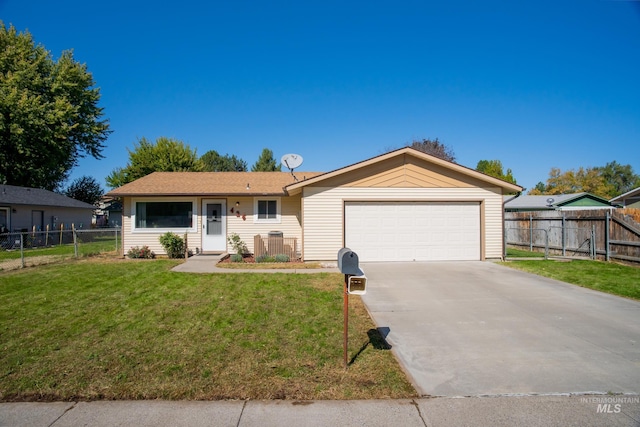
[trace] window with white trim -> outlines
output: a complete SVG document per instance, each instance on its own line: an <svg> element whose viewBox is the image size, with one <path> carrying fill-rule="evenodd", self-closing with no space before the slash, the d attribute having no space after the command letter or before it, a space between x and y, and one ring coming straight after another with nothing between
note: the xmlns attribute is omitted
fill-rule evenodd
<svg viewBox="0 0 640 427"><path fill-rule="evenodd" d="M182 230L194 230L197 220L193 201L187 200L174 200L170 201L160 200L137 199L132 201L132 222L134 230L141 231Z"/></svg>
<svg viewBox="0 0 640 427"><path fill-rule="evenodd" d="M254 198L254 223L281 223L280 204L280 198Z"/></svg>

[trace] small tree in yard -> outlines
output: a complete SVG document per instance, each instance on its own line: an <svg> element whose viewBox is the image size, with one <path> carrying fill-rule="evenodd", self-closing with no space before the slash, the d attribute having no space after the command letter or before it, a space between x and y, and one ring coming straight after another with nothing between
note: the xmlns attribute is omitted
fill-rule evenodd
<svg viewBox="0 0 640 427"><path fill-rule="evenodd" d="M184 258L185 254L185 244L184 239L175 234L171 232L168 232L161 236L160 236L159 240L169 258Z"/></svg>
<svg viewBox="0 0 640 427"><path fill-rule="evenodd" d="M233 233L227 237L228 242L233 248L236 253L231 256L231 262L243 262L243 255L248 252L246 244L240 237L237 233Z"/></svg>

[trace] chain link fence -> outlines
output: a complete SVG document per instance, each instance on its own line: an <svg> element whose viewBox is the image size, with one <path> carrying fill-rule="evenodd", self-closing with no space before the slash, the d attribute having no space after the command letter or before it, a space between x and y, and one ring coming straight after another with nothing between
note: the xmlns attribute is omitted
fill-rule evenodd
<svg viewBox="0 0 640 427"><path fill-rule="evenodd" d="M0 234L0 271L12 270L26 267L103 254L121 255L120 248L122 239L121 228L111 228L107 229L15 232Z"/></svg>

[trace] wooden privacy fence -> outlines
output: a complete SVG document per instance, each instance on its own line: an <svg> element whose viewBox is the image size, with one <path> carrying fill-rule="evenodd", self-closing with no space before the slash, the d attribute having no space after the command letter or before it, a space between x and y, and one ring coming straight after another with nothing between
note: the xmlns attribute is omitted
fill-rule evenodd
<svg viewBox="0 0 640 427"><path fill-rule="evenodd" d="M293 237L284 237L281 235L271 235L271 234L265 237L260 235L254 235L254 256L258 257L262 255L275 256L279 254L283 254L288 256L290 260L299 259L297 243L297 238Z"/></svg>
<svg viewBox="0 0 640 427"><path fill-rule="evenodd" d="M505 241L507 245L533 251L540 251L544 249L548 253L565 256L586 256L608 260L613 259L636 262L640 262L640 225L634 221L631 214L636 214L629 209L624 212L612 211L608 210L567 211L505 212Z"/></svg>

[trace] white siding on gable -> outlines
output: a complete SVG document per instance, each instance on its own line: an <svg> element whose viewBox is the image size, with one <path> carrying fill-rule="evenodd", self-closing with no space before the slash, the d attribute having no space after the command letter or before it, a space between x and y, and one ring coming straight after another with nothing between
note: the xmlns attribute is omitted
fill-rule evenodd
<svg viewBox="0 0 640 427"><path fill-rule="evenodd" d="M481 254L486 258L500 258L502 254L502 197L499 189L470 187L464 188L367 188L345 187L330 188L322 187L306 187L303 192L304 220L304 260L309 261L336 261L337 252L344 246L344 201L426 201L438 202L449 201L464 201L481 202L481 221L484 220L484 232L481 238Z"/></svg>

